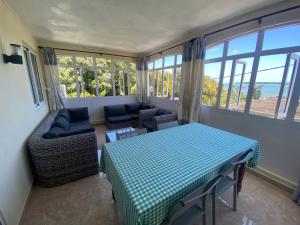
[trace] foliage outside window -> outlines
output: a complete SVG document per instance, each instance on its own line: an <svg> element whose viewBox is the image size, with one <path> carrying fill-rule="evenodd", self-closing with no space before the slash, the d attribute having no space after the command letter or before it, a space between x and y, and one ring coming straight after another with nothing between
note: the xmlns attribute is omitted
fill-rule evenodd
<svg viewBox="0 0 300 225"><path fill-rule="evenodd" d="M104 96L115 96L136 95L136 67L135 63L127 62L128 61L110 59L98 57L64 56L58 56L59 68L59 78L62 91L67 98L89 97Z"/></svg>
<svg viewBox="0 0 300 225"><path fill-rule="evenodd" d="M151 96L162 97L168 99L173 99L175 100L179 98L180 79L181 73L182 55L170 55L155 60L155 61L148 63L148 95Z"/></svg>
<svg viewBox="0 0 300 225"><path fill-rule="evenodd" d="M202 101L204 105L220 107L226 109L270 117L280 119L293 119L300 122L300 117L299 94L296 87L300 86L300 77L297 77L300 70L300 42L298 37L300 34L300 24L286 26L263 30L238 37L207 47L206 52L203 87L202 92Z"/></svg>

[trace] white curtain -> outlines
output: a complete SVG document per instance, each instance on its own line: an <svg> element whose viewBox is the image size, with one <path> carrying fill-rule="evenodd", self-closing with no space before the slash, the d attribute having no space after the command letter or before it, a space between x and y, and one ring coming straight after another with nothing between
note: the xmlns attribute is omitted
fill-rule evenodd
<svg viewBox="0 0 300 225"><path fill-rule="evenodd" d="M183 52L182 73L180 83L179 105L178 108L178 119L183 123L198 122L200 118L200 108L202 97L202 85L204 69L205 38L201 37L194 39L190 41L185 42L183 46Z"/></svg>
<svg viewBox="0 0 300 225"><path fill-rule="evenodd" d="M59 76L57 62L57 58L54 49L50 48L44 48L43 51L43 55L45 71L46 89L47 97L50 110L51 111L52 111L64 108L64 103L60 87L59 80Z"/></svg>
<svg viewBox="0 0 300 225"><path fill-rule="evenodd" d="M141 58L137 60L137 99L139 103L143 103L146 104L148 103L147 90L147 59L145 58Z"/></svg>

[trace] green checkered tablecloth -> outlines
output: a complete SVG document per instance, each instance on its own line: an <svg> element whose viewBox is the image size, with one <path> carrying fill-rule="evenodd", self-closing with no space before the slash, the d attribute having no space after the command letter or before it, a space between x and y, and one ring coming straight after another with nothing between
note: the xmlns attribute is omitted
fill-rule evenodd
<svg viewBox="0 0 300 225"><path fill-rule="evenodd" d="M252 167L256 166L260 153L259 146L257 141L197 123L193 123L142 135L107 144L104 145L101 157L101 171L105 173L112 186L115 196L117 205L122 216L125 225L159 225L166 217L170 209L183 197L194 190L209 179L213 178L218 172L222 165L231 158L240 153L249 149L254 149L255 153L248 165Z"/></svg>

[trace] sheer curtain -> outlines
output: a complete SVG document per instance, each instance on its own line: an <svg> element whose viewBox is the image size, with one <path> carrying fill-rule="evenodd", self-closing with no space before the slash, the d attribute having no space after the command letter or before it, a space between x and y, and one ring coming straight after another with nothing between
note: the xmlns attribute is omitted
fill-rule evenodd
<svg viewBox="0 0 300 225"><path fill-rule="evenodd" d="M57 62L57 58L54 49L50 48L44 48L43 51L43 55L45 71L46 89L47 97L50 110L51 111L61 109L65 107L60 87L59 80L59 76Z"/></svg>
<svg viewBox="0 0 300 225"><path fill-rule="evenodd" d="M147 58L139 58L137 61L137 99L139 103L148 103L147 92Z"/></svg>
<svg viewBox="0 0 300 225"><path fill-rule="evenodd" d="M195 122L199 121L200 106L202 98L202 86L204 66L205 40L203 37L199 37L192 40L185 42L183 46L183 52L182 73L180 83L180 88L178 112L178 116L179 120L183 123Z"/></svg>

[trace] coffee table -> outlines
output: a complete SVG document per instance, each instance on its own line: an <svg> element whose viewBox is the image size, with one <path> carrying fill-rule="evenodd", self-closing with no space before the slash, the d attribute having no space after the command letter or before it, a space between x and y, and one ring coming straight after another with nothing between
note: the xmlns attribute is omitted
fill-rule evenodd
<svg viewBox="0 0 300 225"><path fill-rule="evenodd" d="M126 127L128 128L124 128L113 130L107 131L105 132L106 140L107 144L109 142L115 142L115 141L124 139L139 135L146 134L147 132L146 128L144 128L138 129L140 128Z"/></svg>

